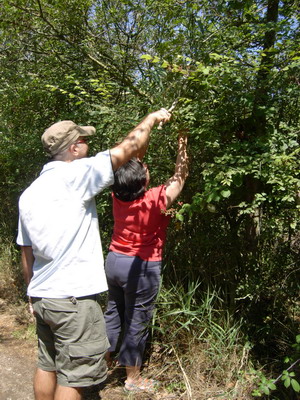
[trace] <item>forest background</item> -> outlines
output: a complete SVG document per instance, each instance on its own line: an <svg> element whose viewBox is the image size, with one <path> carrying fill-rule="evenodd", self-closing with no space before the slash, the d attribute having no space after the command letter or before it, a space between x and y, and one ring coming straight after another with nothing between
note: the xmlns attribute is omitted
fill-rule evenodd
<svg viewBox="0 0 300 400"><path fill-rule="evenodd" d="M299 391L300 306L299 299L299 258L300 246L299 219L300 199L299 148L300 126L299 120L300 68L299 1L209 0L114 0L2 0L0 12L0 94L1 98L0 117L0 197L1 297L10 303L20 304L26 300L19 259L19 250L15 244L18 212L17 204L20 193L36 178L46 160L39 137L47 127L58 120L70 119L79 124L94 125L98 130L90 145L90 154L111 147L148 113L162 107L168 108L177 100L172 122L153 132L146 158L151 174L151 185L163 183L172 173L176 156L178 129L189 129L190 174L178 204L173 209L163 267L163 280L153 324L150 356L160 363L167 378L166 389L185 399L245 399L256 397L279 399L296 399ZM111 199L109 189L96 198L104 248L106 253L112 230Z"/></svg>

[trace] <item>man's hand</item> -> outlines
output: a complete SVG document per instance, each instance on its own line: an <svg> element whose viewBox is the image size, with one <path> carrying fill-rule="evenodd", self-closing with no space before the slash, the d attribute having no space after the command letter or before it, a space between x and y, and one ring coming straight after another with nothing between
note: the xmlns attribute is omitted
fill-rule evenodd
<svg viewBox="0 0 300 400"><path fill-rule="evenodd" d="M111 159L113 168L114 171L133 157L137 157L142 159L148 145L150 132L155 125L168 122L171 117L171 113L170 113L165 109L163 108L159 110L151 113L146 116L125 138L120 144L110 150Z"/></svg>
<svg viewBox="0 0 300 400"><path fill-rule="evenodd" d="M31 313L34 317L35 315L35 311L34 311L31 298L29 296L29 301L28 306L29 304L29 309L30 315Z"/></svg>
<svg viewBox="0 0 300 400"><path fill-rule="evenodd" d="M163 108L151 114L156 115L157 113L157 117L156 124L159 124L158 129L162 129L162 126L170 120L171 116L171 112L164 108Z"/></svg>

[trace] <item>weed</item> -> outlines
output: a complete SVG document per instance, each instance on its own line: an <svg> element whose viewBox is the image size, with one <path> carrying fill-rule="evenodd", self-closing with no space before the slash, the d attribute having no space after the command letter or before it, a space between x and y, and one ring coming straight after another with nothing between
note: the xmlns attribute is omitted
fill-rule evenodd
<svg viewBox="0 0 300 400"><path fill-rule="evenodd" d="M168 387L180 392L187 399L205 399L209 397L214 398L213 393L227 400L232 399L248 399L253 388L253 378L250 374L250 367L249 352L252 346L243 337L241 330L242 321L236 321L227 311L222 309L222 301L216 291L206 290L206 292L200 291L200 282L190 282L185 290L182 284L174 285L169 288L162 287L157 302L158 309L153 322L153 331L161 343L161 354L168 358L170 372L172 370L173 376ZM171 365L170 359L174 359Z"/></svg>
<svg viewBox="0 0 300 400"><path fill-rule="evenodd" d="M7 241L6 242L0 239L0 255L1 253L0 262L0 298L5 299L11 303L19 303L21 299L25 299L25 285L23 279L19 255L14 243Z"/></svg>

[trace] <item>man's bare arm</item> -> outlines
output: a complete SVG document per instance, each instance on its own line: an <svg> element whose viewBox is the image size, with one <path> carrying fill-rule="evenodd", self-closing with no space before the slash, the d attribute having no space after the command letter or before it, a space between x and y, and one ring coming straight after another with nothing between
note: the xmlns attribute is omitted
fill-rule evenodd
<svg viewBox="0 0 300 400"><path fill-rule="evenodd" d="M33 272L32 267L33 269L34 258L32 248L31 246L21 246L21 257L23 270L23 274L26 285L28 286L32 277Z"/></svg>
<svg viewBox="0 0 300 400"><path fill-rule="evenodd" d="M148 145L150 133L153 127L161 122L166 122L170 119L171 115L167 110L163 109L152 113L145 117L127 136L121 143L112 149L110 151L113 169L114 171L133 157L143 158Z"/></svg>
<svg viewBox="0 0 300 400"><path fill-rule="evenodd" d="M26 285L28 286L32 277L33 273L33 268L34 258L32 248L31 246L21 246L21 257L23 270L23 274ZM33 315L35 314L33 308L31 299L29 296L29 312Z"/></svg>

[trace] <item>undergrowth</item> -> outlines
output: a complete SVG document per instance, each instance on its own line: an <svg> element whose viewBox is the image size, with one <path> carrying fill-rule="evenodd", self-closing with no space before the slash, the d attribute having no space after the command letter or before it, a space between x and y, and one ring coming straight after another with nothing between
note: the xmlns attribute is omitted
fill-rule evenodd
<svg viewBox="0 0 300 400"><path fill-rule="evenodd" d="M161 381L165 390L175 398L189 400L248 400L259 397L264 399L281 400L297 398L299 365L296 361L299 354L299 335L295 343L290 345L291 351L286 354L280 368L260 363L253 355L253 345L244 328L247 323L246 317L229 312L221 296L216 289L204 288L200 281L191 281L185 285L182 281L175 284L163 282L157 301L157 305L151 328L151 342L148 354L148 365L151 371L155 370L155 377ZM27 340L34 337L34 321L28 312L19 254L13 243L1 243L0 274L0 298L5 307L13 310L12 314L19 326L15 333L15 338ZM106 298L104 293L102 301L105 308ZM291 311L299 315L295 307ZM295 367L289 368L295 362Z"/></svg>
<svg viewBox="0 0 300 400"><path fill-rule="evenodd" d="M251 346L243 336L240 328L243 321L237 321L224 309L222 301L217 292L207 289L206 293L202 292L201 301L199 301L199 282L190 282L187 288L182 285L173 285L168 288L162 286L157 304L157 311L155 315L153 326L153 335L159 343L166 359L165 364L169 363L170 371L170 381L169 386L184 395L186 399L198 399L219 398L224 400L235 399L250 399L254 383L251 372L253 368L249 354Z"/></svg>

